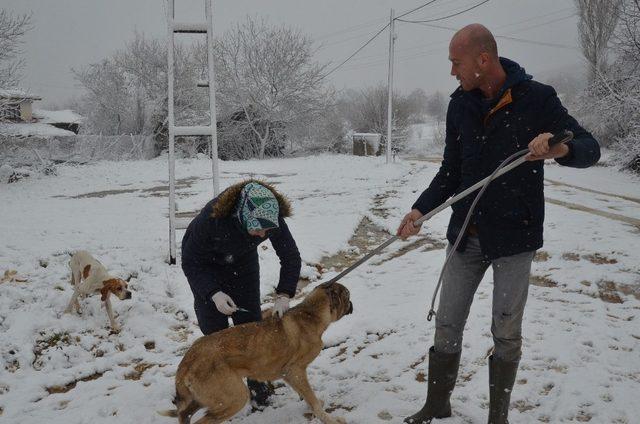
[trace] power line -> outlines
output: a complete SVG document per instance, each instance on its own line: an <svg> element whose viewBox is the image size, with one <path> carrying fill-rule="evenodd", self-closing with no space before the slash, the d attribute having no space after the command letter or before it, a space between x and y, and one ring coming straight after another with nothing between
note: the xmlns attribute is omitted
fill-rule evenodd
<svg viewBox="0 0 640 424"><path fill-rule="evenodd" d="M366 27L371 26L385 19L386 18L379 18L372 20L366 21L360 24L346 28L333 32L326 33L315 38L316 42L322 40L346 33L353 32ZM415 8L403 13L394 19L399 19L423 8L434 3L439 0L431 0Z"/></svg>
<svg viewBox="0 0 640 424"><path fill-rule="evenodd" d="M536 45L551 47L567 49L572 50L579 50L577 47L573 46L556 43L543 42L524 39L507 36L496 36L496 38L504 39L518 42Z"/></svg>
<svg viewBox="0 0 640 424"><path fill-rule="evenodd" d="M352 58L356 55L369 44L388 27L391 24L387 24L383 27L372 37L363 45L358 49L351 55L341 63L337 66L335 67L326 74L321 77L320 79L324 79L325 78L334 72L346 63Z"/></svg>
<svg viewBox="0 0 640 424"><path fill-rule="evenodd" d="M415 50L421 50L425 48L430 46L439 45L447 41L436 41L428 43L417 45L401 49L396 49L395 52L398 53L404 53L409 52ZM374 55L362 56L355 60L357 61L368 60L382 57L382 54L372 54ZM420 54L420 51L416 52Z"/></svg>
<svg viewBox="0 0 640 424"><path fill-rule="evenodd" d="M358 49L351 55L341 63L328 72L328 73L321 77L322 80L334 72L346 63L356 55L369 44L388 27L391 25L387 24L382 28L374 35L362 46ZM438 0L432 0L403 14L400 16L404 16L410 13L412 13L429 5L433 3ZM394 20L399 19L395 18Z"/></svg>
<svg viewBox="0 0 640 424"><path fill-rule="evenodd" d="M426 20L409 20L397 19L402 22L413 23L423 23L434 22L447 19L453 17L460 15L476 8L490 1L491 0L485 0L477 4L459 12L445 16L437 18Z"/></svg>
<svg viewBox="0 0 640 424"><path fill-rule="evenodd" d="M490 1L486 0L458 12L437 18L425 20L405 20L400 18L429 5L438 0L433 0L398 16L395 20L408 23L414 23L429 27L454 31L459 29L427 23L434 22L460 15L476 8ZM519 38L506 35L495 35L495 38L535 45L573 50L578 50L575 46L571 46L562 44L537 41ZM388 24L379 30L374 36L355 52L339 65L322 77L323 78L334 72L345 64L350 60L365 47L383 31L390 25ZM510 34L531 29L565 20L575 16L575 13L555 19L530 26L513 30ZM570 7L547 13L502 26L497 28L503 28L520 24L566 11L574 8ZM403 62L428 56L436 51L442 50L442 48L438 48L429 50L420 54L401 57L397 58L398 62ZM382 65L387 62L378 60L372 62L357 64L345 69L352 70L367 68ZM358 60L375 57L381 57L377 55L367 56ZM414 49L420 46L416 46L403 50L405 51ZM441 44L437 42L428 44L425 46Z"/></svg>
<svg viewBox="0 0 640 424"><path fill-rule="evenodd" d="M572 7L568 7L551 12L503 25L493 28L497 30L533 21L534 20L554 15L571 10L576 10ZM555 20L547 21L531 26L517 29L500 37L505 37L514 33L553 23L570 18L575 15L573 14ZM441 40L436 42L432 42L425 44L420 44L396 50L397 53L422 49L430 46L442 44ZM357 59L358 61L367 59L378 58L382 56L378 54L373 54L375 55L361 56ZM445 29L453 31L457 31L457 29L443 26L421 24L425 26L429 26L440 29ZM512 41L519 41L515 37L511 37ZM555 47L559 47L562 45L556 44L552 45ZM545 42L531 42L535 44L543 43ZM567 48L571 46L563 46ZM551 44L553 43L545 43L546 44Z"/></svg>
<svg viewBox="0 0 640 424"><path fill-rule="evenodd" d="M366 32L368 33L361 34L351 37L345 38L340 40L325 44L320 44L320 45L317 49L318 51L323 50L328 47L331 46L345 43L346 42L357 39L361 39L366 36L369 36L373 34L371 31Z"/></svg>
<svg viewBox="0 0 640 424"><path fill-rule="evenodd" d="M366 27L371 26L386 18L379 18L377 19L371 20L340 30L334 32L326 33L315 38L316 42L317 41L329 38L346 33L353 32ZM439 0L431 0L424 4L408 11L396 17L396 20L421 9Z"/></svg>
<svg viewBox="0 0 640 424"><path fill-rule="evenodd" d="M563 44L537 41L508 36L498 35L494 35L495 38L505 39L511 41L541 46L566 49L574 51L579 50L577 47ZM426 57L437 51L443 50L442 47L425 51L420 54L400 57L397 58L398 62L407 62L405 61ZM378 60L362 63L346 68L344 70L354 70L383 65L387 61L378 59ZM448 30L454 32L458 31L458 28L449 27L440 25L420 23L423 26ZM442 42L435 42L424 45L424 47L442 44ZM553 20L545 23L546 24L557 22L557 20ZM368 56L369 58L376 57L380 57L380 55L376 56Z"/></svg>
<svg viewBox="0 0 640 424"><path fill-rule="evenodd" d="M337 70L358 54L362 50L387 28L391 24L386 24L364 44L346 59L338 65L332 69L326 74L321 77L322 80ZM430 20L412 21L399 19L399 17L394 19L399 21L413 23L432 22L446 19L451 17L460 15L478 7L486 3L491 0L485 0L473 6L466 9L450 15ZM424 4L400 15L400 17L412 13L429 5L433 3L438 0L432 0Z"/></svg>
<svg viewBox="0 0 640 424"><path fill-rule="evenodd" d="M549 47L566 49L574 51L579 50L575 47L566 45L534 41L512 37L502 36L496 36L496 38L503 38L507 40L529 44L538 45L545 47ZM397 58L397 62L401 63L430 56L436 52L446 50L446 46L437 48L431 49L417 55L410 55ZM386 60L379 60L366 63L355 64L355 65L342 69L351 71L386 65Z"/></svg>
<svg viewBox="0 0 640 424"><path fill-rule="evenodd" d="M574 46L566 45L564 44L536 41L514 37L503 35L494 35L494 38L507 39L513 41L521 42L525 43L538 45L552 47L564 48L574 50L578 49ZM459 30L456 28L431 24L420 23L420 25L433 28L449 30L450 31L456 32ZM560 20L552 20L539 25L538 26L546 25L556 22ZM573 16L572 14L571 16L562 19L567 19ZM512 32L513 33L520 31L521 30L517 30Z"/></svg>
<svg viewBox="0 0 640 424"><path fill-rule="evenodd" d="M563 17L562 17L549 21L529 26L529 27L522 28L515 30L508 34L524 31L532 29L552 23L563 21L578 15L576 13L572 13L568 15Z"/></svg>
<svg viewBox="0 0 640 424"><path fill-rule="evenodd" d="M407 15L423 8L437 1L438 0L432 0L420 6L415 8L396 17L395 19L399 19Z"/></svg>
<svg viewBox="0 0 640 424"><path fill-rule="evenodd" d="M480 0L446 0L448 1L432 5L429 9L429 14L424 17L415 17L416 20L426 19L430 19L432 17L436 17L460 11L462 9L474 4ZM452 6L457 3L464 3L460 6ZM402 18L402 15L396 18Z"/></svg>
<svg viewBox="0 0 640 424"><path fill-rule="evenodd" d="M355 52L342 62L320 78L321 79L325 78L337 70L358 54L362 50L387 28L391 24L387 24L382 28L375 34L363 45L355 51ZM426 3L403 14L400 16L404 16L408 14L423 8L433 3L438 0L432 0ZM471 10L489 1L490 0L486 0L472 7L450 16L455 16L464 13L469 10ZM413 22L411 21L405 21L398 18L393 18L396 20L406 22ZM418 23L422 21L417 21L414 23ZM439 18L440 20L445 18Z"/></svg>
<svg viewBox="0 0 640 424"><path fill-rule="evenodd" d="M385 18L379 18L377 19L363 22L363 23L340 30L334 32L326 33L314 39L318 41L334 37L335 36L351 32L357 31L363 28L371 26L377 24L381 21L385 21Z"/></svg>
<svg viewBox="0 0 640 424"><path fill-rule="evenodd" d="M514 22L507 24L494 28L495 29L502 29L513 26L532 21L537 19L562 13L567 12L570 10L575 11L575 7L571 6L557 10L540 15L539 15L519 21Z"/></svg>

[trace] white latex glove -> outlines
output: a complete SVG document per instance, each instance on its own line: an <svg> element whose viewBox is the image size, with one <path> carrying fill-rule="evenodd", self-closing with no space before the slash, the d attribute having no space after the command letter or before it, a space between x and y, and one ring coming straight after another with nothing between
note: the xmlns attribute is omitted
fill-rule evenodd
<svg viewBox="0 0 640 424"><path fill-rule="evenodd" d="M276 298L272 311L274 315L276 315L281 318L284 314L289 308L290 300L289 296L284 294L279 294Z"/></svg>
<svg viewBox="0 0 640 424"><path fill-rule="evenodd" d="M212 296L213 303L215 303L216 307L222 314L226 315L230 315L237 311L237 307L229 295L221 291L219 291Z"/></svg>

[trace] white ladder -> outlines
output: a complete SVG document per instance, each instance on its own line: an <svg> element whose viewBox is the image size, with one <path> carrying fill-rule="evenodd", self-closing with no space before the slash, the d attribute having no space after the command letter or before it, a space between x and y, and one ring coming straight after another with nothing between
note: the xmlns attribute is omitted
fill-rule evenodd
<svg viewBox="0 0 640 424"><path fill-rule="evenodd" d="M219 194L219 174L215 98L215 87L213 55L213 35L212 0L204 0L205 7L206 23L199 23L179 22L175 20L175 0L167 0L168 48L167 58L168 62L167 74L168 80L168 116L169 150L168 158L169 162L169 264L176 264L176 229L186 229L191 218L176 218L175 201L175 136L211 136L212 173L214 198ZM176 33L201 34L206 34L207 42L208 70L208 81L198 82L198 86L209 88L210 119L210 126L175 126L174 103L174 61L175 37Z"/></svg>

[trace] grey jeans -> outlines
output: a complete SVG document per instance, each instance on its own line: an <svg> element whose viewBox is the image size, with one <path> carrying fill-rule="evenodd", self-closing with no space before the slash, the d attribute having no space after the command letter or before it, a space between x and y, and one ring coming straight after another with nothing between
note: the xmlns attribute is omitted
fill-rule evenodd
<svg viewBox="0 0 640 424"><path fill-rule="evenodd" d="M495 347L494 354L496 358L507 361L519 360L521 355L521 325L528 292L530 270L535 251L532 251L487 261L481 253L478 237L469 237L465 251L454 253L444 273L436 319L436 327L434 347L437 352L448 353L458 353L462 348L463 331L476 290L488 267L492 264L494 280L491 329ZM447 254L452 246L447 247Z"/></svg>

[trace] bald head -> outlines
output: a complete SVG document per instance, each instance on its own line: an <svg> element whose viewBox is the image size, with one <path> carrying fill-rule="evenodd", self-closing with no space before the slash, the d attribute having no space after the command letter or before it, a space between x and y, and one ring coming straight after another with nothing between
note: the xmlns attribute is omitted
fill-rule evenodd
<svg viewBox="0 0 640 424"><path fill-rule="evenodd" d="M498 58L497 44L493 35L485 26L475 23L466 26L458 31L453 37L451 41L452 46L460 47L471 52L476 55L483 53L487 53L491 59L497 60Z"/></svg>
<svg viewBox="0 0 640 424"><path fill-rule="evenodd" d="M453 37L449 46L449 59L451 63L451 75L456 77L464 91L469 91L478 88L482 91L484 95L490 98L503 84L506 74L500 62L495 39L489 30L481 24L471 24L458 31Z"/></svg>

